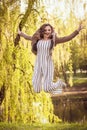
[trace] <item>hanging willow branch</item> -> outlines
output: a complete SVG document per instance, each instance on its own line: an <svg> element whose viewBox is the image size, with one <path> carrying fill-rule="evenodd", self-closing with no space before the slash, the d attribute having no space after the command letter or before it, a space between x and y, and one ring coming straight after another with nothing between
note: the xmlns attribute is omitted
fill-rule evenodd
<svg viewBox="0 0 87 130"><path fill-rule="evenodd" d="M24 16L20 22L19 24L19 28L21 31L26 22L28 17L29 17L30 14L32 10L32 8L34 4L34 2L37 2L37 0L31 0L33 1L29 0L28 1L28 6ZM20 39L20 35L18 34L17 33L15 40L14 39L14 44L15 46L18 45Z"/></svg>

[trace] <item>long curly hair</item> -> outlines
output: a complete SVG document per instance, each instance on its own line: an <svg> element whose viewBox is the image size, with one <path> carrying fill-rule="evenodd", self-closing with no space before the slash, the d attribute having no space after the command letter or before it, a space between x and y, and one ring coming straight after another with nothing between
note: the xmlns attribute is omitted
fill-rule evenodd
<svg viewBox="0 0 87 130"><path fill-rule="evenodd" d="M33 34L32 39L31 46L32 44L32 52L35 54L37 54L37 42L44 37L45 28L46 26L50 26L51 30L51 34L55 33L54 32L54 30L52 26L48 23L47 23L45 24L44 24ZM51 44L50 49L52 49L54 44L55 44L53 39L53 35L49 35L51 36L49 37L51 40Z"/></svg>

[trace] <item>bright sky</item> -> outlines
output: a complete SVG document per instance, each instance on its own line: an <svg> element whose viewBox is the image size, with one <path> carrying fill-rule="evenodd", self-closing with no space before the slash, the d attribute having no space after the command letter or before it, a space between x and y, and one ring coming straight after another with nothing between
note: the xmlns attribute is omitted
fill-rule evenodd
<svg viewBox="0 0 87 130"><path fill-rule="evenodd" d="M48 2L44 0L45 5L47 9L46 9L49 14L52 14L54 11L56 16L57 15L61 17L62 19L66 19L69 14L71 9L73 8L71 4L71 0L68 0L68 1L66 5L65 3L67 0L59 0L61 1L57 0L49 0L51 1L50 4L46 3ZM87 0L74 0L74 12L77 17L82 18L84 17L84 12L85 14L83 6L85 2L86 6L86 10L85 10L87 14Z"/></svg>
<svg viewBox="0 0 87 130"><path fill-rule="evenodd" d="M65 3L67 0L50 0L50 2L49 4L49 0L43 0L44 4L46 8L46 10L50 16L53 12L56 16L63 18L62 19L64 20L68 17L71 9L72 9L71 0L68 0L68 1L66 5ZM87 14L87 0L74 0L74 10L75 14L77 17L82 18L84 17L84 9L83 6L85 2L86 8L85 10ZM21 12L24 12L25 10L26 5L24 0L21 0Z"/></svg>

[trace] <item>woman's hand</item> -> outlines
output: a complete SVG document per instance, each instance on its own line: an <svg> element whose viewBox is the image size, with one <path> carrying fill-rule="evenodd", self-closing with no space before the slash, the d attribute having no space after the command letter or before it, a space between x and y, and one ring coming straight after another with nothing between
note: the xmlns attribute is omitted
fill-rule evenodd
<svg viewBox="0 0 87 130"><path fill-rule="evenodd" d="M22 30L21 32L19 28L18 30L18 34L21 35L22 34Z"/></svg>
<svg viewBox="0 0 87 130"><path fill-rule="evenodd" d="M84 29L83 25L81 24L83 23L81 23L78 28L77 31L79 32L83 29Z"/></svg>

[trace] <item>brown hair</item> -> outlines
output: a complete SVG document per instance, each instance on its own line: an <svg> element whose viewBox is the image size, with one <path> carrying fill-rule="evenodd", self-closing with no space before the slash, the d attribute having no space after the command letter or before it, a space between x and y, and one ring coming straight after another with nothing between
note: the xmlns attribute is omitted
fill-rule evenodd
<svg viewBox="0 0 87 130"><path fill-rule="evenodd" d="M45 28L46 26L50 26L53 34L54 30L52 26L48 23L47 24L43 24L34 34L32 37L32 41L31 46L32 44L32 52L35 54L37 54L37 44L38 40L42 39L44 35ZM50 49L54 48L53 47L54 42L53 41L53 36L51 35L50 37L51 41L51 45Z"/></svg>

